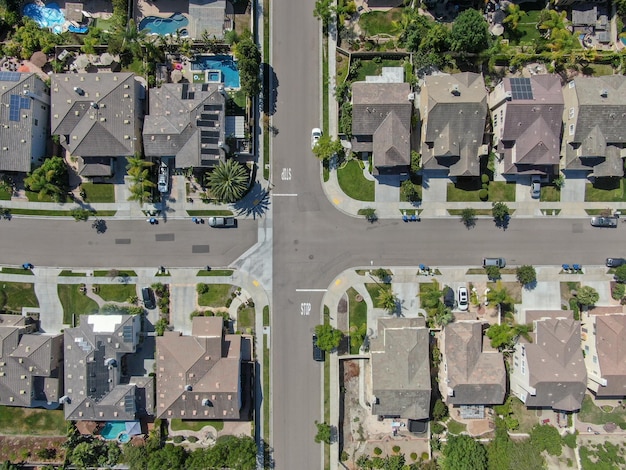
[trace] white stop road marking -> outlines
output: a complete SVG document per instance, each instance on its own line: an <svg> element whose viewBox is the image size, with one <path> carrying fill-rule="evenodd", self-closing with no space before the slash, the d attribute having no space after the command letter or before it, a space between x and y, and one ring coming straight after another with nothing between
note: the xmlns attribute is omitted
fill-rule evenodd
<svg viewBox="0 0 626 470"><path fill-rule="evenodd" d="M291 180L291 168L283 168L281 174L281 180L286 181L287 181Z"/></svg>
<svg viewBox="0 0 626 470"><path fill-rule="evenodd" d="M311 303L301 303L301 315L306 316L307 316L310 314L311 308Z"/></svg>

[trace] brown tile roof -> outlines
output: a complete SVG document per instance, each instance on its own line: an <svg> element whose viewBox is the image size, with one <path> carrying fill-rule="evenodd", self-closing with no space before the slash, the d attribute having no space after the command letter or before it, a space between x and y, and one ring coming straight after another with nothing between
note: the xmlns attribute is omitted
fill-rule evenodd
<svg viewBox="0 0 626 470"><path fill-rule="evenodd" d="M598 387L597 396L626 396L626 315L620 314L615 315L603 315L597 316L595 321L596 327L596 350L600 368L601 376L607 380L607 385L603 387Z"/></svg>
<svg viewBox="0 0 626 470"><path fill-rule="evenodd" d="M178 332L166 332L164 336L157 338L157 416L163 418L202 419L239 419L242 399L240 377L242 344L240 335L223 334L223 321L221 317L194 317L192 327L192 336L184 336Z"/></svg>
<svg viewBox="0 0 626 470"><path fill-rule="evenodd" d="M444 359L447 369L447 383L442 384L442 394L446 402L461 405L481 405L502 404L505 398L506 386L506 372L502 353L493 351L487 352L482 350L483 338L483 326L481 322L456 322L446 325L443 332L444 346ZM451 396L447 391L453 392Z"/></svg>

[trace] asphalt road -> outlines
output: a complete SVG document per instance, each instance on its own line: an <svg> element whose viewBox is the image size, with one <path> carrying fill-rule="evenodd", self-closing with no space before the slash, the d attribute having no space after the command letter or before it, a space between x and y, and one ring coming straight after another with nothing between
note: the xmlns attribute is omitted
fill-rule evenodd
<svg viewBox="0 0 626 470"><path fill-rule="evenodd" d="M54 218L41 219L13 217L11 221L1 220L0 225L0 247L2 254L1 263L20 265L26 261L38 266L73 267L149 267L160 266L171 267L226 266L236 259L257 241L256 221L248 220L238 220L239 227L235 229L223 229L209 228L207 224L194 224L190 220L180 221L176 220L151 226L144 220L108 220L106 232L98 235L92 227L92 221L76 222Z"/></svg>

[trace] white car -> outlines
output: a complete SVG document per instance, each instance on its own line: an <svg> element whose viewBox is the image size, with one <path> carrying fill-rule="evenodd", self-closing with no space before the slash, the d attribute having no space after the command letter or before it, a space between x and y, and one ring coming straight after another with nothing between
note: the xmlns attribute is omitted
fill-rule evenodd
<svg viewBox="0 0 626 470"><path fill-rule="evenodd" d="M311 132L311 146L312 150L317 144L319 140L322 135L322 133L321 129L317 128L313 128Z"/></svg>
<svg viewBox="0 0 626 470"><path fill-rule="evenodd" d="M162 160L159 167L158 186L158 191L162 193L166 193L169 188L168 179L169 181L169 169L167 163Z"/></svg>
<svg viewBox="0 0 626 470"><path fill-rule="evenodd" d="M460 286L458 289L458 310L463 311L467 311L469 306L469 296L467 288L464 286Z"/></svg>
<svg viewBox="0 0 626 470"><path fill-rule="evenodd" d="M531 197L534 199L539 199L541 194L541 186L540 177L538 176L533 176L531 180Z"/></svg>

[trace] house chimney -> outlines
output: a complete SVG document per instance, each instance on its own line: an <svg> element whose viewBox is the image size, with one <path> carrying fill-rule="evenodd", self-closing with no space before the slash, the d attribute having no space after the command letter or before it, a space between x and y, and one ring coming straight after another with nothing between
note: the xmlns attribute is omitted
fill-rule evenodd
<svg viewBox="0 0 626 470"><path fill-rule="evenodd" d="M600 92L600 96L604 98L607 98L608 96L608 90L606 89L602 89Z"/></svg>
<svg viewBox="0 0 626 470"><path fill-rule="evenodd" d="M451 94L455 96L460 96L460 90L458 84L453 84L450 90Z"/></svg>

